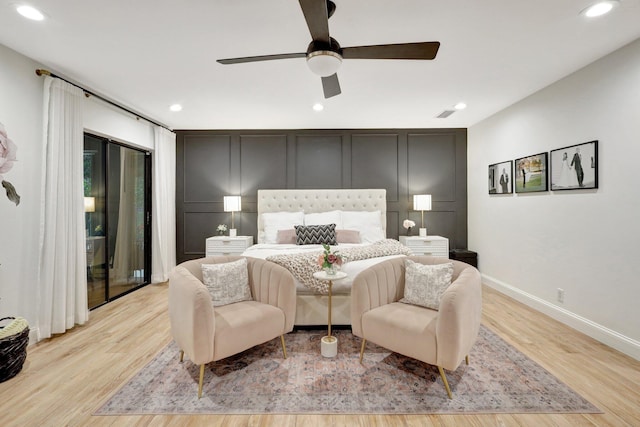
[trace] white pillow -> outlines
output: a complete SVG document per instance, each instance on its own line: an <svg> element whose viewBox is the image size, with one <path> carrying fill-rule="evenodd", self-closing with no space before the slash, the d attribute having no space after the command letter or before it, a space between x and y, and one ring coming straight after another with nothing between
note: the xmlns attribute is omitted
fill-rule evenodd
<svg viewBox="0 0 640 427"><path fill-rule="evenodd" d="M294 229L295 225L304 225L304 212L300 211L301 212L275 212L263 213L262 217L264 233L264 239L263 243L272 244L277 243L277 234L278 230Z"/></svg>
<svg viewBox="0 0 640 427"><path fill-rule="evenodd" d="M360 232L360 238L362 243L372 243L386 238L384 230L381 221L381 213L378 209L377 211L341 211L342 223L342 228L352 230L356 230Z"/></svg>
<svg viewBox="0 0 640 427"><path fill-rule="evenodd" d="M446 289L450 286L453 274L453 263L449 263L429 265L419 263L406 259L405 262L405 280L404 297L399 302L422 306L436 310L438 310L441 298Z"/></svg>
<svg viewBox="0 0 640 427"><path fill-rule="evenodd" d="M252 299L248 279L248 275L247 262L246 258L227 263L213 264L202 264L203 280L211 295L213 306L220 306L236 302L250 300Z"/></svg>
<svg viewBox="0 0 640 427"><path fill-rule="evenodd" d="M336 224L336 229L342 228L342 224L341 213L338 209L337 210L319 213L310 213L304 215L304 225L321 225Z"/></svg>

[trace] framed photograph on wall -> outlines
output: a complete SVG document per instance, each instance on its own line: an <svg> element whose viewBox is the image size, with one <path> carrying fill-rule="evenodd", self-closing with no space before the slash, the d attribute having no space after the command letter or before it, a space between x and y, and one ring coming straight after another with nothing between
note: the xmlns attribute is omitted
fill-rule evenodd
<svg viewBox="0 0 640 427"><path fill-rule="evenodd" d="M514 164L515 169L514 171L515 193L537 192L548 191L548 169L547 165L548 155L546 152L521 158L515 159Z"/></svg>
<svg viewBox="0 0 640 427"><path fill-rule="evenodd" d="M598 158L597 153L598 141L595 140L550 151L551 173L551 190L593 189L598 188Z"/></svg>
<svg viewBox="0 0 640 427"><path fill-rule="evenodd" d="M510 194L513 192L512 177L512 170L513 160L490 165L488 170L489 174L489 194Z"/></svg>

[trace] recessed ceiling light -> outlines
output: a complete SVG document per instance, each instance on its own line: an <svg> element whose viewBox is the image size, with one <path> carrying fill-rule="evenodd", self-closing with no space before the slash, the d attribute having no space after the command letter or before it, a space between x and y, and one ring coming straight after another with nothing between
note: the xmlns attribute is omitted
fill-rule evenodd
<svg viewBox="0 0 640 427"><path fill-rule="evenodd" d="M24 17L33 20L40 21L44 20L44 14L38 10L31 6L25 5L21 5L16 7L17 12Z"/></svg>
<svg viewBox="0 0 640 427"><path fill-rule="evenodd" d="M312 106L313 110L318 112L323 110L324 108L323 104L317 103Z"/></svg>
<svg viewBox="0 0 640 427"><path fill-rule="evenodd" d="M590 17L595 17L603 15L611 11L618 2L615 0L609 0L605 1L602 1L594 4L583 10L582 12L585 16Z"/></svg>
<svg viewBox="0 0 640 427"><path fill-rule="evenodd" d="M466 108L467 106L467 104L463 102L459 102L453 107L457 110L462 110Z"/></svg>
<svg viewBox="0 0 640 427"><path fill-rule="evenodd" d="M174 104L170 106L169 109L174 112L178 112L182 110L182 105L178 104Z"/></svg>

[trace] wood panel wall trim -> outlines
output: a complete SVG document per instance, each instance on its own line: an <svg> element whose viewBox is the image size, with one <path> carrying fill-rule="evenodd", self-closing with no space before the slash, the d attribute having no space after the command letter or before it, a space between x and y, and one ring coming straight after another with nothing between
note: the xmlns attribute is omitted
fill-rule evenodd
<svg viewBox="0 0 640 427"><path fill-rule="evenodd" d="M412 194L433 194L433 210L425 213L425 221L429 234L438 234L450 238L450 248L467 248L467 130L462 128L440 128L436 129L356 129L244 130L177 130L176 201L177 235L176 244L178 262L205 255L205 238L212 236L218 223L230 223L230 215L223 211L222 196L227 195L242 195L242 212L235 215L239 234L257 236L257 188L387 188L387 237L396 238L405 231L401 224L407 217L419 223L421 214L412 210Z"/></svg>

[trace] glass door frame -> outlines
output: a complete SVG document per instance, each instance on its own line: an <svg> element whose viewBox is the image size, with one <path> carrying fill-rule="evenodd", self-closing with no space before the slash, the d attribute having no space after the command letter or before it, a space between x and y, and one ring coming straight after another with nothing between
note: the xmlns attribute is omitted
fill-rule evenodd
<svg viewBox="0 0 640 427"><path fill-rule="evenodd" d="M85 131L84 135L101 141L104 157L102 166L104 171L104 214L105 254L106 258L105 263L105 274L104 301L90 308L92 310L117 299L151 283L152 254L151 245L152 238L151 234L152 216L152 197L151 193L152 185L152 170L151 153L147 150L129 145L100 135ZM144 252L144 269L143 280L140 284L118 294L114 296L110 295L111 286L110 261L111 245L109 237L110 226L109 203L109 173L111 161L109 147L114 146L127 148L144 154L144 212L143 216L144 222L143 238Z"/></svg>

